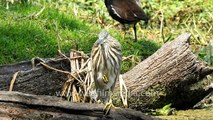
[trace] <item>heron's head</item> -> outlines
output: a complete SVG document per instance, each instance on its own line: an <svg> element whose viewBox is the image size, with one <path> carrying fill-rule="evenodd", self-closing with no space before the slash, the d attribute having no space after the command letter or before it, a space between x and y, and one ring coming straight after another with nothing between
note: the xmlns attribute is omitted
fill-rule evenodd
<svg viewBox="0 0 213 120"><path fill-rule="evenodd" d="M105 42L106 44L108 40L107 39L107 38L109 34L107 31L103 30L99 35L98 37L99 37L97 41L95 42L95 46L97 46L101 45L101 46L105 44Z"/></svg>
<svg viewBox="0 0 213 120"><path fill-rule="evenodd" d="M99 34L98 38L99 37L97 41L96 41L94 45L96 45L94 46L102 51L102 55L107 56L108 52L108 51L111 47L113 44L111 43L113 43L111 39L110 40L110 36L108 32L104 30Z"/></svg>
<svg viewBox="0 0 213 120"><path fill-rule="evenodd" d="M99 51L100 52L100 56L102 56L107 59L109 57L109 53L110 55L113 50L117 56L117 54L121 54L121 46L119 42L111 36L110 35L107 31L103 30L99 35L98 37L99 37L97 41L94 44L92 52L93 54L94 52L93 56L95 53L95 51ZM118 52L115 52L116 51Z"/></svg>

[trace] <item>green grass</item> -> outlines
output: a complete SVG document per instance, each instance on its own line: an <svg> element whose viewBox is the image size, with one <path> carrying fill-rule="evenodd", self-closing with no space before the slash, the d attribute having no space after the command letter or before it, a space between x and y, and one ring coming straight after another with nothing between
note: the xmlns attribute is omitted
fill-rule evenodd
<svg viewBox="0 0 213 120"><path fill-rule="evenodd" d="M1 45L0 54L0 64L7 64L29 59L36 57L53 57L57 55L58 45L60 45L61 49L65 52L69 52L71 48L75 48L80 50L84 50L85 52L89 52L91 48L92 43L97 39L96 35L90 33L90 27L86 23L81 20L71 17L73 16L66 15L59 11L55 9L50 8L46 8L43 12L39 17L35 19L28 16L34 13L34 12L38 12L41 8L37 6L29 5L12 5L9 10L4 9L6 8L1 7L0 12L1 13L0 18L0 47ZM57 34L61 34L62 40L57 39ZM91 31L95 32L96 28Z"/></svg>
<svg viewBox="0 0 213 120"><path fill-rule="evenodd" d="M0 46L3 46L0 50L2 62L5 63L15 62L20 60L29 59L36 56L42 56L40 57L48 56L48 57L52 56L57 53L56 52L57 46L55 39L50 37L52 36L48 33L47 33L40 28L34 24L30 22L24 22L26 23L1 24L0 31L0 40L1 38Z"/></svg>
<svg viewBox="0 0 213 120"><path fill-rule="evenodd" d="M163 44L167 41L172 40L183 32L190 32L192 35L192 45L199 45L202 49L194 52L201 52L201 54L197 53L200 58L204 60L208 58L208 63L212 64L212 52L203 51L208 43L213 43L212 41L213 35L211 34L213 31L211 28L213 25L212 5L211 7L212 0L203 2L202 0L193 0L182 1L178 0L172 1L162 1L154 0L152 1L142 0L144 10L151 16L150 23L146 29L140 29L143 24L143 22L137 25L139 42L132 42L134 36L130 28L127 32L125 41L122 36L124 32L117 27L116 23L109 15L105 8L103 1L97 0L70 0L58 1L52 0L39 2L36 0L30 4L21 4L17 3L10 5L10 9L6 11L4 2L0 2L0 64L8 64L31 59L34 57L55 57L58 55L57 51L59 48L65 53L69 53L71 49L81 50L89 54L93 44L97 39L98 33L103 29L107 29L113 37L119 40L122 45L123 53L124 56L132 55L136 56L129 62L125 61L123 62L122 73L128 70L138 62L146 58L152 54ZM160 30L160 19L164 17L163 38ZM41 10L44 5L45 7L44 11L37 17L32 17ZM201 39L195 37L199 35Z"/></svg>
<svg viewBox="0 0 213 120"><path fill-rule="evenodd" d="M86 53L90 53L93 44L97 39L98 34L102 29L100 26L81 19L67 12L63 12L53 7L46 7L44 10L37 18L31 17L34 14L39 12L43 7L36 5L16 4L11 5L9 10L7 10L3 7L0 8L0 41L0 46L2 46L0 50L0 64L7 64L30 59L34 57L54 57L57 55L57 51L60 47L64 53L68 53L72 49L82 50ZM116 29L109 29L109 32L117 39L122 43L123 47L123 54L127 56L133 54L140 56L147 53L143 51L140 52L142 46L141 42L134 43L130 40L129 42L123 40L122 36L123 32L121 31L118 32ZM58 38L58 34L62 38L60 39Z"/></svg>

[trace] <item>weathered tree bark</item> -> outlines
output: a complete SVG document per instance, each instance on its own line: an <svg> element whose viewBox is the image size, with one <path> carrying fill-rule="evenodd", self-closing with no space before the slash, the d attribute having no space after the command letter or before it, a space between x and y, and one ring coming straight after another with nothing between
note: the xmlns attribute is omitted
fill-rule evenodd
<svg viewBox="0 0 213 120"><path fill-rule="evenodd" d="M42 95L57 95L59 94L61 90L63 85L67 79L67 75L51 70L49 70L43 66L41 64L37 65L40 61L45 61L46 64L55 68L62 70L69 71L70 67L69 60L65 59L43 59L45 60L40 59L36 59L31 61L27 61L11 65L4 65L0 66L0 90L3 91L9 90L11 82L12 79L15 72L18 72L13 88L13 91L18 91L31 94ZM35 67L32 67L34 63ZM34 62L33 64L31 63Z"/></svg>
<svg viewBox="0 0 213 120"><path fill-rule="evenodd" d="M128 91L128 103L131 108L135 108L141 110L147 109L159 108L167 104L172 103L174 107L181 109L191 107L210 93L213 89L204 90L205 86L202 84L202 78L209 74L213 72L213 68L207 66L203 63L197 60L196 56L191 52L189 42L190 34L183 34L177 38L173 41L167 43L161 47L158 51L148 58L123 75L123 79L125 80L127 87ZM38 64L33 68L29 61L17 64L11 65L0 66L0 90L9 90L10 83L13 75L16 71L20 71L17 76L13 89L15 91L39 95L53 95L62 89L63 84L67 79L67 75L51 70L50 70L39 64ZM62 70L69 71L70 69L70 65L69 60L65 59L58 59L56 60L46 60L45 64L47 64L51 66ZM119 86L117 81L116 89L114 94L119 95ZM115 101L119 101L120 98L116 96ZM39 60L36 62L39 63Z"/></svg>
<svg viewBox="0 0 213 120"><path fill-rule="evenodd" d="M85 119L113 119L124 120L128 119L147 120L153 120L157 118L155 118L147 116L142 113L138 111L135 111L131 109L111 109L108 116L104 115L103 108L104 110L104 105L97 104L81 103L72 103L68 101L62 100L61 98L52 96L45 96L37 95L25 94L18 92L12 92L0 91L0 119L19 119L24 120L28 119L35 120L39 119L40 120L42 119L47 120L45 119L52 120L66 120L70 119L74 120Z"/></svg>
<svg viewBox="0 0 213 120"><path fill-rule="evenodd" d="M207 90L203 89L205 88L203 84L200 84L200 81L207 75L213 72L213 67L208 67L205 63L198 61L196 56L195 56L190 49L189 38L190 40L190 34L182 34L172 42L168 42L162 46L159 50L145 60L140 63L131 70L124 74L123 78L126 82L127 87L129 91L129 103L130 107L139 109L152 108L157 108L162 107L167 104L172 103L174 107L183 109L191 107L207 95L212 91L211 89Z"/></svg>

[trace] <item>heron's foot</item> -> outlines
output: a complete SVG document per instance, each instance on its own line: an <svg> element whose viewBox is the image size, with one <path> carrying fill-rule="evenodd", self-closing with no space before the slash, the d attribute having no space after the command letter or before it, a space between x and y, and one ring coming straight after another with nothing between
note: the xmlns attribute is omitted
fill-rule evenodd
<svg viewBox="0 0 213 120"><path fill-rule="evenodd" d="M95 102L98 104L104 104L99 100Z"/></svg>
<svg viewBox="0 0 213 120"><path fill-rule="evenodd" d="M105 114L105 115L109 114L110 109L112 108L116 109L120 109L120 107L115 107L113 104L111 99L109 102L107 102L103 110L104 110ZM105 113L105 111L106 111L106 112Z"/></svg>

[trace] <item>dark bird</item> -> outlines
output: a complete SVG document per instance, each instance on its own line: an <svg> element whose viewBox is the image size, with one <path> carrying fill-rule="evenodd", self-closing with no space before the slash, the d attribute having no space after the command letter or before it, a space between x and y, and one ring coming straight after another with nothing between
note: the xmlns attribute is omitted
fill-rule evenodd
<svg viewBox="0 0 213 120"><path fill-rule="evenodd" d="M94 43L91 54L92 66L92 73L98 97L97 99L104 103L107 103L106 107L109 106L109 109L112 105L111 94L112 94L115 86L116 81L120 80L119 79L121 63L122 59L121 46L119 42L117 40L110 36L108 32L104 31L102 31L99 35L99 39Z"/></svg>
<svg viewBox="0 0 213 120"><path fill-rule="evenodd" d="M140 6L139 0L105 0L105 4L109 13L112 18L124 25L127 24L134 24L134 27L135 41L137 41L137 37L136 24L141 20L145 21L145 24L147 24L149 19L149 17L148 17Z"/></svg>

